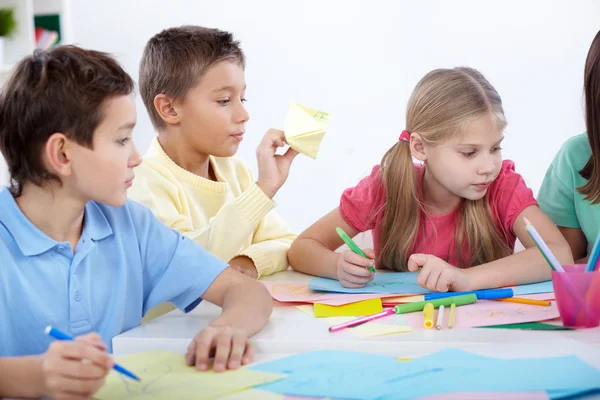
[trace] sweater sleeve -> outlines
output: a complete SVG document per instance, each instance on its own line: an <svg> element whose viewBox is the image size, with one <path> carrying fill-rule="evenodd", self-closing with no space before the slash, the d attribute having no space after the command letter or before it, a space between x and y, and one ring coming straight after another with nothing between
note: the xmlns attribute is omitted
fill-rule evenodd
<svg viewBox="0 0 600 400"><path fill-rule="evenodd" d="M128 195L134 200L150 208L163 223L177 230L200 245L206 250L226 262L232 259L240 251L250 235L254 232L265 217L276 205L255 183L249 184L244 192L232 201L222 206L214 216L205 224L194 229L193 223L183 210L188 208L186 196L178 183L167 170L161 171L160 166L149 166L145 162L136 169L136 177Z"/></svg>

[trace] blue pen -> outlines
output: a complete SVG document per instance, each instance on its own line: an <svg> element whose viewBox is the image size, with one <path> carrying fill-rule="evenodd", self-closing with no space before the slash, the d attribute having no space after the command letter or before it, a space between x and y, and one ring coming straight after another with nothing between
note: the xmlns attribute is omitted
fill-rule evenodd
<svg viewBox="0 0 600 400"><path fill-rule="evenodd" d="M600 233L597 237L591 252L588 258L588 262L585 271L588 272L593 272L595 269L597 264L600 257Z"/></svg>
<svg viewBox="0 0 600 400"><path fill-rule="evenodd" d="M45 330L46 334L58 340L74 341L74 339L70 336L63 332L51 326L47 326ZM134 374L123 367L115 363L113 367L116 371L136 381L142 380Z"/></svg>
<svg viewBox="0 0 600 400"><path fill-rule="evenodd" d="M514 296L513 289L488 289L486 290L482 290L462 292L450 292L430 293L424 295L424 300L426 301L456 296L470 294L476 294L478 301L483 299L488 300L505 298L509 298Z"/></svg>

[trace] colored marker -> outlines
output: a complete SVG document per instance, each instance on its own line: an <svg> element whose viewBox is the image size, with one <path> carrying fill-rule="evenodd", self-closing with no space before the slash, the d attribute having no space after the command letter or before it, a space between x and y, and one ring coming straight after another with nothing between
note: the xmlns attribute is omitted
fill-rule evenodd
<svg viewBox="0 0 600 400"><path fill-rule="evenodd" d="M454 302L458 306L470 304L477 302L477 296L474 294L468 294L454 297L450 297L428 301L419 302L396 305L394 308L395 314L402 314L420 311L423 311L427 303L432 303L435 309L441 305L450 306Z"/></svg>
<svg viewBox="0 0 600 400"><path fill-rule="evenodd" d="M47 326L45 330L46 334L58 340L73 341L74 339L70 336L63 332L51 326ZM115 363L113 367L116 371L136 381L142 380L134 374L123 367Z"/></svg>
<svg viewBox="0 0 600 400"><path fill-rule="evenodd" d="M329 327L329 332L336 332L343 329L353 327L374 320L390 315L395 313L394 309L388 309L381 312L356 319L343 323Z"/></svg>
<svg viewBox="0 0 600 400"><path fill-rule="evenodd" d="M507 298L503 299L494 299L498 301L499 301L516 303L543 306L551 306L551 302L549 301L540 300L536 300L520 298Z"/></svg>
<svg viewBox="0 0 600 400"><path fill-rule="evenodd" d="M597 265L600 257L600 234L599 234L596 239L595 243L589 256L587 265L585 271L588 272L592 272L597 269Z"/></svg>
<svg viewBox="0 0 600 400"><path fill-rule="evenodd" d="M431 300L442 298L452 297L469 294L475 294L478 300L489 300L503 298L509 298L514 296L514 293L512 289L508 288L509 289L490 289L473 291L461 292L448 292L430 293L424 295L424 301Z"/></svg>
<svg viewBox="0 0 600 400"><path fill-rule="evenodd" d="M441 330L442 329L443 321L444 309L444 305L440 305L439 310L438 308L438 313L436 327L437 330Z"/></svg>
<svg viewBox="0 0 600 400"><path fill-rule="evenodd" d="M427 303L424 308L423 311L424 322L424 326L426 329L430 329L433 327L434 321L434 307L432 303Z"/></svg>
<svg viewBox="0 0 600 400"><path fill-rule="evenodd" d="M564 272L564 268L562 266L558 261L542 238L539 234L535 228L527 218L524 218L526 229L528 233L544 257L553 270L561 272Z"/></svg>
<svg viewBox="0 0 600 400"><path fill-rule="evenodd" d="M542 253L544 257L553 270L559 272L565 272L565 270L555 257L531 223L527 218L523 218L528 232L538 248ZM565 288L572 298L577 302L579 306L583 308L585 313L589 314L590 312L585 300L579 300L579 297L575 294L576 290L572 285L570 280L565 279L564 284L565 284ZM576 316L574 313L569 324L573 323Z"/></svg>
<svg viewBox="0 0 600 400"><path fill-rule="evenodd" d="M433 300L429 302L420 302L397 305L392 309L388 309L376 314L374 314L333 326L329 328L329 332L335 332L347 328L355 326L377 319L396 313L397 314L401 314L419 311L423 311L425 307L426 303L431 303L435 309L441 305L450 306L453 302L457 306L475 303L478 297L474 294L469 294L467 295L459 296Z"/></svg>
<svg viewBox="0 0 600 400"><path fill-rule="evenodd" d="M368 258L366 255L360 248L341 228L337 227L336 230L337 233L340 237L350 249L351 251L360 256L364 258ZM375 268L372 266L368 266L367 269L374 273L376 272Z"/></svg>
<svg viewBox="0 0 600 400"><path fill-rule="evenodd" d="M448 325L448 329L452 329L454 327L455 319L456 304L454 303L452 303L450 307L450 311Z"/></svg>

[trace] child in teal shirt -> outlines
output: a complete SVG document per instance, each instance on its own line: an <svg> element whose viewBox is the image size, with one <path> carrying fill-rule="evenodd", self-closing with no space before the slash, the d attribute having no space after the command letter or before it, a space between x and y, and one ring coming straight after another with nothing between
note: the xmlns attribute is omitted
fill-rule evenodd
<svg viewBox="0 0 600 400"><path fill-rule="evenodd" d="M600 31L593 41L587 57L584 76L587 132L569 139L562 147L554 159L546 174L537 198L541 208L559 228L571 247L574 259L580 262L585 262L600 231Z"/></svg>

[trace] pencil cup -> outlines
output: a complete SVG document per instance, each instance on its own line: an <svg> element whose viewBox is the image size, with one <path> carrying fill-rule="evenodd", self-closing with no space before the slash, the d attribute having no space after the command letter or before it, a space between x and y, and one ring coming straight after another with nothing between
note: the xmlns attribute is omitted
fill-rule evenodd
<svg viewBox="0 0 600 400"><path fill-rule="evenodd" d="M565 272L552 271L552 278L558 309L564 325L574 327L596 327L600 325L600 271L592 272L585 272L586 265L582 264L576 265L564 265Z"/></svg>

